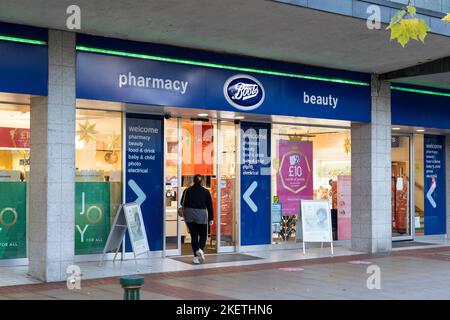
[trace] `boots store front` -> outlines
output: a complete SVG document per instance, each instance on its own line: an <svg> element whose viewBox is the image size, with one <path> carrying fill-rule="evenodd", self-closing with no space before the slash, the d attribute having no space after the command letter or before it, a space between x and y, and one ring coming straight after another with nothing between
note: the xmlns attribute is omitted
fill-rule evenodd
<svg viewBox="0 0 450 320"><path fill-rule="evenodd" d="M76 260L99 260L120 203L135 202L140 204L150 249L156 256L190 255L190 237L183 220L177 214L181 194L192 182L193 174L202 174L205 188L211 191L214 208L214 224L209 228L206 254L300 247L299 205L302 199L328 199L332 211L334 240L351 240L355 223L352 213L352 182L358 181L358 192L371 183L362 174L355 180L354 167L364 168L363 145L354 148L362 129L373 122L373 90L370 75L155 45L83 35L76 35L76 72L75 167L74 247ZM391 148L391 164L378 169L391 172L391 205L380 203L379 210L389 215L388 223L394 240L410 240L421 235L446 235L446 135L450 126L450 117L442 111L449 101L449 93L432 91L392 84L392 111L383 112L389 128L379 139ZM33 204L28 203L28 177L30 173L30 140L30 123L34 118L30 98L47 95L47 39L28 32L19 39L34 39L36 43L19 43L6 38L0 41L2 68L12 74L24 69L30 81L0 81L0 161L0 234L0 262L26 264L28 255L29 219L33 214ZM131 252L131 245L127 238L124 252ZM375 200L360 198L361 203ZM391 236L385 249L390 250Z"/></svg>
<svg viewBox="0 0 450 320"><path fill-rule="evenodd" d="M133 201L140 202L151 251L164 251L166 256L191 254L189 234L183 221L177 215L180 196L185 188L191 185L194 173L204 175L204 185L212 194L215 217L209 232L206 253L243 251L298 246L296 230L301 199L331 199L332 190L343 187L347 203L346 220L342 220L340 239L350 239L351 122L370 122L370 88L367 75L319 71L312 73L275 72L269 67L249 67L241 62L215 64L191 58L168 58L161 55L143 53L142 48L122 48L130 43L108 41L86 36L78 36L77 59L76 214L76 254L94 254L102 251L118 204ZM103 214L94 225L88 215L79 214L96 206ZM92 209L92 216L100 216Z"/></svg>

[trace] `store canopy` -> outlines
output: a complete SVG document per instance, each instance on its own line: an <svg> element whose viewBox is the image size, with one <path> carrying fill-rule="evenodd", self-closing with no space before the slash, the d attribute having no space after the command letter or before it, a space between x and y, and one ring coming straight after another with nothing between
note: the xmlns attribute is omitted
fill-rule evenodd
<svg viewBox="0 0 450 320"><path fill-rule="evenodd" d="M243 0L212 1L208 0L186 1L163 1L155 0L126 2L103 0L94 1L80 0L76 2L81 7L81 28L80 32L90 34L140 41L158 43L209 50L221 53L229 53L348 70L382 74L411 67L450 56L450 38L441 34L429 34L424 44L412 40L405 49L395 42L389 40L389 33L384 26L379 30L368 30L365 20L349 16L341 15L273 1L255 0ZM69 2L57 0L16 0L1 8L0 15L1 21L59 29L66 29L66 10ZM450 89L449 72L403 79L398 81Z"/></svg>

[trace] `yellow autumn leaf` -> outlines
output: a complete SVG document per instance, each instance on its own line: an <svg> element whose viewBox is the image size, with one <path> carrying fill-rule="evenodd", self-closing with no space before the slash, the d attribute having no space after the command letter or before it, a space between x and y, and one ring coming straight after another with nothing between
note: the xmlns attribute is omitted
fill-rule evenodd
<svg viewBox="0 0 450 320"><path fill-rule="evenodd" d="M396 39L399 44L403 47L411 40L421 41L423 43L428 33L431 29L427 24L424 19L413 18L416 14L416 8L410 4L403 9L397 12L391 20L390 25L385 29L391 30L391 34L390 39L392 40ZM411 18L405 18L407 13ZM448 18L450 22L450 14Z"/></svg>
<svg viewBox="0 0 450 320"><path fill-rule="evenodd" d="M450 13L449 13L443 18L441 19L446 22L450 22Z"/></svg>
<svg viewBox="0 0 450 320"><path fill-rule="evenodd" d="M391 36L390 40L392 40L398 38L402 32L402 28L400 24L395 24L391 26L390 25L391 32Z"/></svg>
<svg viewBox="0 0 450 320"><path fill-rule="evenodd" d="M404 19L402 20L401 20L400 24L404 26L405 33L406 33L409 39L407 40L411 39L418 40L418 32L417 30L419 26L419 22L418 19Z"/></svg>
<svg viewBox="0 0 450 320"><path fill-rule="evenodd" d="M418 26L417 30L418 34L418 37L423 44L424 41L428 31L431 31L431 29L425 21L424 19L421 19Z"/></svg>
<svg viewBox="0 0 450 320"><path fill-rule="evenodd" d="M408 13L412 16L415 16L416 14L416 7L412 5L408 5L406 8Z"/></svg>

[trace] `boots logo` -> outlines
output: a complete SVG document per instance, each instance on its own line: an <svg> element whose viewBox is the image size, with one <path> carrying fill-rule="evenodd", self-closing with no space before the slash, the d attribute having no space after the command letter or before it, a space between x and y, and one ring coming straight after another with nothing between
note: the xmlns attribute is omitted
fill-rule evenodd
<svg viewBox="0 0 450 320"><path fill-rule="evenodd" d="M246 75L241 74L230 77L225 83L224 88L224 95L226 99L231 105L237 109L244 111L248 111L256 109L264 102L265 94L264 89L262 85L256 78Z"/></svg>

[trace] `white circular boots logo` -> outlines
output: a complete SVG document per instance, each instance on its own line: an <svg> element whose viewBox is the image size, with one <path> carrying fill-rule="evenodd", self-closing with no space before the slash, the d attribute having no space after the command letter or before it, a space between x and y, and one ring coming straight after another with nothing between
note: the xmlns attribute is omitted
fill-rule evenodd
<svg viewBox="0 0 450 320"><path fill-rule="evenodd" d="M240 110L244 111L248 111L256 109L264 102L265 94L264 89L262 85L257 79L253 77L248 75L240 74L231 77L226 81L223 89L226 100L234 107Z"/></svg>

